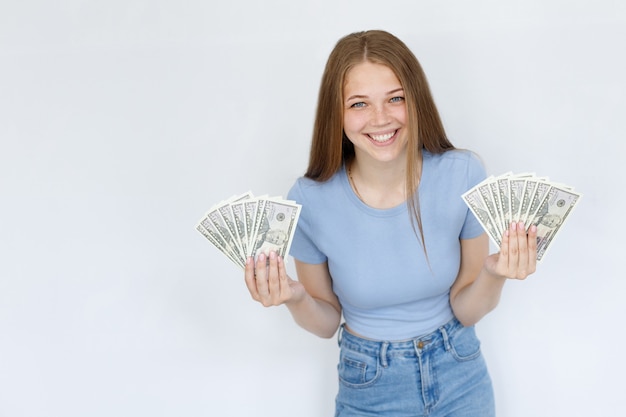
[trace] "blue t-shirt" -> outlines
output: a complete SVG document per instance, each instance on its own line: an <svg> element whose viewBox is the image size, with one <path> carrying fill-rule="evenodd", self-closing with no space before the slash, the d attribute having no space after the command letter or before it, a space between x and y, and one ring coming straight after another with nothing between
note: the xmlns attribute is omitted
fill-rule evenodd
<svg viewBox="0 0 626 417"><path fill-rule="evenodd" d="M485 178L485 170L477 158L468 151L453 150L440 154L423 153L423 164L419 190L420 211L428 259L411 224L410 213L405 203L389 209L375 209L364 204L352 190L344 167L325 183L299 177L287 197L301 204L302 209L290 253L297 260L314 265L327 261L332 280L333 288L341 304L345 321L352 330L363 336L378 340L401 340L427 334L453 318L449 300L449 291L457 276L460 263L460 239L471 239L483 233L483 229L462 200L461 195Z"/></svg>

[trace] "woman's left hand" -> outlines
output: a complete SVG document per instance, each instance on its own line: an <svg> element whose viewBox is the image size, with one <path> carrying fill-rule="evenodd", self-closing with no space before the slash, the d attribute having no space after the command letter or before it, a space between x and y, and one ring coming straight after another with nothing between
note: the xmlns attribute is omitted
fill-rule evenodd
<svg viewBox="0 0 626 417"><path fill-rule="evenodd" d="M493 254L486 258L485 263L485 267L488 272L494 275L509 278L523 280L531 274L535 272L537 260L537 229L534 225L530 227L527 233L523 222L512 222L509 228L504 233L499 253Z"/></svg>

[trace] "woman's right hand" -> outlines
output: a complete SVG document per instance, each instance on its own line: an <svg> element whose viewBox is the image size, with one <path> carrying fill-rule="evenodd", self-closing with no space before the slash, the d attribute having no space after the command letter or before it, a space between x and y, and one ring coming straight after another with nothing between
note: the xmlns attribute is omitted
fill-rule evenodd
<svg viewBox="0 0 626 417"><path fill-rule="evenodd" d="M251 256L247 260L245 270L245 281L248 289L253 299L259 302L266 307L299 302L306 296L306 290L300 282L292 280L287 274L283 258L279 256L274 252L270 252L269 257L262 253L258 256L256 262Z"/></svg>

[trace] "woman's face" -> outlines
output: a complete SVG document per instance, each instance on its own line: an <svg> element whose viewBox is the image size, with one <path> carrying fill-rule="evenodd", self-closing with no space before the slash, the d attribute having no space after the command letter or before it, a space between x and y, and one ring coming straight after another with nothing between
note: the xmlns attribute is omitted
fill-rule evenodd
<svg viewBox="0 0 626 417"><path fill-rule="evenodd" d="M407 139L406 128L406 106L403 89L400 82L391 69L384 65L364 62L352 68L347 74L343 90L344 104L344 131L349 140L354 144L356 157L360 161L367 161L389 163L397 161L406 155Z"/></svg>

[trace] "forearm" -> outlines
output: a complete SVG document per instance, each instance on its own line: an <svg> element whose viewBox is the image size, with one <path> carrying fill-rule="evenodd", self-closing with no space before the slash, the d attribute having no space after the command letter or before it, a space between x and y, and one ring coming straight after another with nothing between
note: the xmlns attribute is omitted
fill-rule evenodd
<svg viewBox="0 0 626 417"><path fill-rule="evenodd" d="M322 338L331 338L335 333L339 326L341 318L341 313L331 304L325 301L317 299L306 293L301 300L285 303L297 324L306 330Z"/></svg>
<svg viewBox="0 0 626 417"><path fill-rule="evenodd" d="M476 279L470 284L461 289L450 301L454 314L461 323L466 326L470 326L475 324L498 305L504 285L507 279L503 277L490 274L485 268L482 268Z"/></svg>
<svg viewBox="0 0 626 417"><path fill-rule="evenodd" d="M459 275L450 292L450 300L453 311L461 323L467 326L475 324L483 317L497 306L506 280L510 278L517 279L524 279L535 272L537 253L537 230L536 226L531 226L527 233L523 223L514 221L503 235L500 251L485 258L484 254L487 249L487 238L485 234L473 239L461 241L462 255L462 261ZM474 271L479 271L477 277Z"/></svg>

